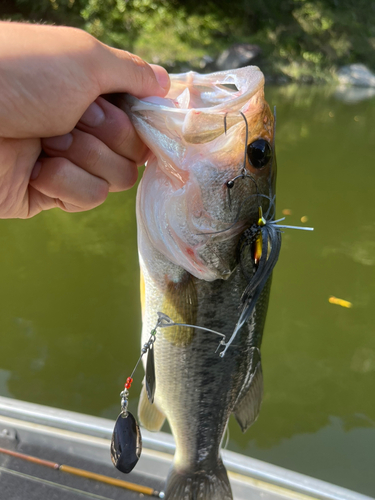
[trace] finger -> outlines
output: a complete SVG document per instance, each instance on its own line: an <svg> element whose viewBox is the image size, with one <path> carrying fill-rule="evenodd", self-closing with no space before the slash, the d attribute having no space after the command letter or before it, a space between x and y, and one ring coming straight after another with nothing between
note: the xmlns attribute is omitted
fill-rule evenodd
<svg viewBox="0 0 375 500"><path fill-rule="evenodd" d="M43 211L52 209L53 208L60 208L64 211L72 213L87 210L82 208L62 201L56 198L52 198L42 193L30 185L29 184L28 191L29 209L27 215L20 218L31 218L36 215Z"/></svg>
<svg viewBox="0 0 375 500"><path fill-rule="evenodd" d="M128 116L122 110L100 97L93 103L92 103L83 115L77 125L78 129L91 134L102 141L112 150L120 155L133 161L139 166L144 164L146 158L148 153L148 148L142 141L135 130Z"/></svg>
<svg viewBox="0 0 375 500"><path fill-rule="evenodd" d="M34 169L30 181L30 186L47 197L55 200L55 205L66 211L72 212L88 210L94 208L104 202L108 194L108 183L101 179L80 168L65 158L41 158ZM30 212L36 209L35 204L38 200L34 201L30 200Z"/></svg>
<svg viewBox="0 0 375 500"><path fill-rule="evenodd" d="M100 44L101 51L96 66L98 83L101 89L101 94L120 92L129 93L140 98L153 95L162 97L166 95L170 86L170 80L168 74L164 68L156 65L152 67L136 55Z"/></svg>
<svg viewBox="0 0 375 500"><path fill-rule="evenodd" d="M35 189L30 184L28 187L28 213L20 218L29 218L33 217L38 214L42 211L47 210L54 208L59 207L59 200L55 199L56 198L51 198Z"/></svg>
<svg viewBox="0 0 375 500"><path fill-rule="evenodd" d="M124 191L132 187L136 182L138 175L138 170L135 163L121 156L114 152L100 140L90 134L74 129L71 133L61 136L42 140L42 147L47 154L52 157L63 157L87 172L97 177L105 180L109 186L109 191L114 192Z"/></svg>

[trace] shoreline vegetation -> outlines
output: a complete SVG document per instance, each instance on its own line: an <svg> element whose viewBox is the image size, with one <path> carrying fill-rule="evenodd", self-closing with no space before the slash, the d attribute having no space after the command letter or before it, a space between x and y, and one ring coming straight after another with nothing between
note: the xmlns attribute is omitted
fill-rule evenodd
<svg viewBox="0 0 375 500"><path fill-rule="evenodd" d="M361 63L371 70L375 71L375 2L367 0L243 0L237 3L221 0L203 2L195 0L39 0L3 0L0 10L0 19L74 26L85 30L107 44L134 52L149 62L163 65L172 73L191 70L206 72L226 68L236 48L252 56L244 64L254 64L260 66L268 82L279 84L294 82L303 83L339 83L339 71L342 66Z"/></svg>

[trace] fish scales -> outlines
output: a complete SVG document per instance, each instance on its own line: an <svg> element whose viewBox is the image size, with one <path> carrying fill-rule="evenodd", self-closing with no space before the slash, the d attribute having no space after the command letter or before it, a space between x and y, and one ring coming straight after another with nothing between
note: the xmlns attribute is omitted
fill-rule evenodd
<svg viewBox="0 0 375 500"><path fill-rule="evenodd" d="M217 355L218 338L210 332L195 330L193 338L185 345L176 345L170 341L172 328L159 330L155 347L155 353L157 386L155 399L159 408L167 416L176 440L177 448L176 461L197 470L215 466L219 453L219 447L228 418L232 412L250 367L250 347L260 347L264 321L268 300L268 289L266 289L257 303L256 313L239 334L233 347L223 359ZM239 303L242 292L247 283L238 269L228 280L210 283L196 280L198 310L196 320L198 325L206 325L229 336L238 317L238 308L233 305ZM152 296L156 298L150 305L150 311L166 310L163 298L157 296L156 289ZM144 320L149 330L154 326L155 318L153 314L146 314ZM182 327L181 336L188 328Z"/></svg>
<svg viewBox="0 0 375 500"><path fill-rule="evenodd" d="M239 318L242 295L257 268L251 249L241 252L241 266L239 261L238 246L244 231L258 221L259 204L266 211L273 195L276 161L255 168L250 161L248 146L261 138L268 148L273 147L273 117L263 96L263 75L257 67L204 75L191 72L183 75L172 75L172 87L166 98L151 98L139 100L127 95L121 105L128 113L138 132L153 153L148 162L137 196L138 243L141 271L143 343L147 342L160 311L176 322L208 328L222 333L228 341ZM230 414L234 413L244 432L258 416L262 393L262 376L260 360L260 349L268 302L271 278L269 278L250 316L222 358L219 354L221 337L211 332L184 326L158 327L154 347L156 387L154 404L149 404L144 388L140 397L139 414L140 423L151 430L159 430L167 417L176 442L176 452L165 490L167 500L231 500L232 494L227 475L220 457L220 447ZM238 91L227 88L226 84L234 84Z"/></svg>

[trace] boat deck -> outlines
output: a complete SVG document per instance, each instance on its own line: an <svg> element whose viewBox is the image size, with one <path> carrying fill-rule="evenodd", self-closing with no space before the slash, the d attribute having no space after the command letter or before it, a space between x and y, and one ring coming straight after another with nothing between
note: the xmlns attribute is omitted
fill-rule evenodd
<svg viewBox="0 0 375 500"><path fill-rule="evenodd" d="M131 491L90 479L78 476L0 453L0 498L6 500L19 500L23 499L34 500L77 500L83 498L113 500L137 500L141 497L139 493ZM124 476L111 465L99 463L87 458L79 457L45 446L38 446L19 443L17 451L43 459L52 461L110 477L124 480ZM163 489L163 480L144 476L133 471L125 479L133 483L148 486L159 491ZM0 438L0 444L4 444L4 440Z"/></svg>
<svg viewBox="0 0 375 500"><path fill-rule="evenodd" d="M13 452L29 455L61 465L73 467L106 477L105 481L116 479L151 488L148 492L140 493L94 479L87 478L49 467L0 452L0 500L73 500L77 499L118 500L140 500L154 491L154 497L163 498L162 490L174 453L173 437L164 433L152 433L142 430L143 450L140 460L132 473L125 475L115 469L111 463L109 450L113 421L0 397L0 447ZM228 470L235 500L372 500L368 497L307 476L228 451L223 451L223 460Z"/></svg>

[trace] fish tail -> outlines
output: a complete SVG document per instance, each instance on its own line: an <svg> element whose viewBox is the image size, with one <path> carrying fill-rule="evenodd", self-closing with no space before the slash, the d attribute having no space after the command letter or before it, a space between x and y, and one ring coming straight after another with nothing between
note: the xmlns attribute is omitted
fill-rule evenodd
<svg viewBox="0 0 375 500"><path fill-rule="evenodd" d="M173 464L168 476L165 489L165 500L233 500L231 488L226 470L220 458L215 467L211 470L206 469L197 471L193 470L179 470Z"/></svg>

